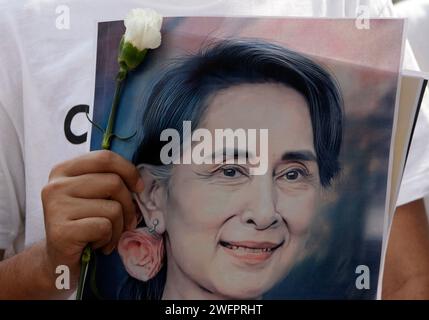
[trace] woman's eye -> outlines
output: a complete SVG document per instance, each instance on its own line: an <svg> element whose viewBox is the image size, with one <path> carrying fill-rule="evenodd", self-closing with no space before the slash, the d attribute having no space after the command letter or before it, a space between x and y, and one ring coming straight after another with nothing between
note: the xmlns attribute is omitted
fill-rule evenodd
<svg viewBox="0 0 429 320"><path fill-rule="evenodd" d="M289 181L294 181L298 179L302 176L303 176L303 172L301 170L293 169L288 171L284 174L284 178Z"/></svg>
<svg viewBox="0 0 429 320"><path fill-rule="evenodd" d="M224 168L223 170L222 168L223 175L227 177L236 177L240 175L240 172L237 170L233 168Z"/></svg>

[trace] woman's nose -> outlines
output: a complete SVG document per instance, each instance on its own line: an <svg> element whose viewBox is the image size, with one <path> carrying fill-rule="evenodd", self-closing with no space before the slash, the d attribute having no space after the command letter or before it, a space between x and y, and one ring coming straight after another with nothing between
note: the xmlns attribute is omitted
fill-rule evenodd
<svg viewBox="0 0 429 320"><path fill-rule="evenodd" d="M274 192L274 188L271 183L261 183L256 187L248 194L249 198L248 206L245 210L242 215L242 222L248 224L253 224L257 230L263 230L272 227L276 225L280 222L281 218L280 214L276 211L276 201Z"/></svg>

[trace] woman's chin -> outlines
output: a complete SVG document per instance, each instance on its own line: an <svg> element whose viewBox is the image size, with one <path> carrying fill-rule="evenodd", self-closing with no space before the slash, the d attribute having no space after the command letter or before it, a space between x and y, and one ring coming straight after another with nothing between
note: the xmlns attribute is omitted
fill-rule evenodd
<svg viewBox="0 0 429 320"><path fill-rule="evenodd" d="M259 256L234 253L224 252L229 250L222 248L221 255L217 261L213 264L210 272L211 276L211 291L217 293L216 295L225 299L242 299L244 300L259 299L275 285L284 275L286 267L279 270L278 265L280 264L279 257L279 253L267 254Z"/></svg>
<svg viewBox="0 0 429 320"><path fill-rule="evenodd" d="M223 279L217 279L216 283L212 287L212 292L216 293L215 295L223 299L239 299L246 300L261 299L263 295L267 292L273 287L275 283L274 279L265 279L265 281L261 281L261 278L253 277L254 278L246 277L241 277L241 282L239 279L240 277L228 277Z"/></svg>
<svg viewBox="0 0 429 320"><path fill-rule="evenodd" d="M243 288L241 285L241 288L227 288L223 287L221 292L219 292L219 295L225 299L246 300L254 300L261 299L263 295L264 294L269 290L265 288L255 287L251 287Z"/></svg>

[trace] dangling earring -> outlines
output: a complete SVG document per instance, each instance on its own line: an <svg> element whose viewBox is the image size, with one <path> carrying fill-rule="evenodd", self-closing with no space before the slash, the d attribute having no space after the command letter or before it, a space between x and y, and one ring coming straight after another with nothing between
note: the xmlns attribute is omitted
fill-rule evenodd
<svg viewBox="0 0 429 320"><path fill-rule="evenodd" d="M146 227L124 232L121 237L118 246L118 252L128 273L135 278L143 281L147 281L155 276L160 270L162 268L164 255L165 254L163 236L156 232L156 228L159 223L159 219L154 219L150 228Z"/></svg>
<svg viewBox="0 0 429 320"><path fill-rule="evenodd" d="M159 220L158 219L154 219L152 223L152 227L148 229L148 232L152 234L154 234L156 232L156 228L159 223Z"/></svg>

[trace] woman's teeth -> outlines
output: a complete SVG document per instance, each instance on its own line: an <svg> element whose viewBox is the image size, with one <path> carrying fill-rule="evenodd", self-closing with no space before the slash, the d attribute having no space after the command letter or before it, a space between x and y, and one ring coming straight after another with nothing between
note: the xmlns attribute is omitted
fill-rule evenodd
<svg viewBox="0 0 429 320"><path fill-rule="evenodd" d="M273 250L270 248L252 248L237 246L228 244L224 244L224 246L232 250L237 250L247 252L252 252L256 253L263 252L270 252Z"/></svg>

